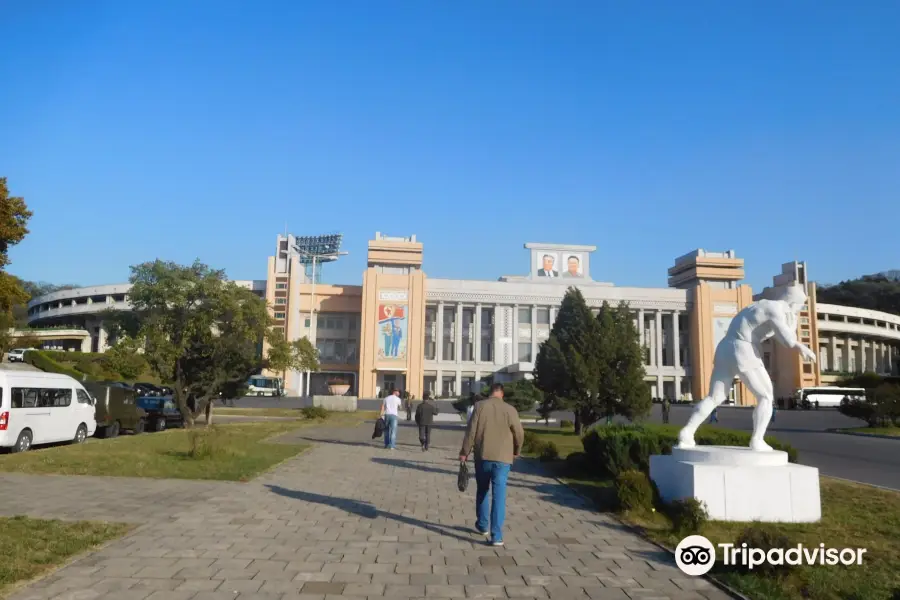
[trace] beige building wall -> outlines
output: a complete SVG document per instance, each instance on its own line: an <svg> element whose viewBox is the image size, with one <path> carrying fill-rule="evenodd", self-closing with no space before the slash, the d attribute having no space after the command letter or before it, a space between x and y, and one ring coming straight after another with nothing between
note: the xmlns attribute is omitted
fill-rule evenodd
<svg viewBox="0 0 900 600"><path fill-rule="evenodd" d="M376 239L369 242L368 265L363 277L359 375L360 397L375 397L390 380L397 386L417 398L422 398L423 380L425 302L425 274L421 270L423 245L412 238L389 238L376 233ZM405 338L405 349L394 358L385 346L385 328L390 326L382 318L396 313L401 308L404 312L406 325Z"/></svg>

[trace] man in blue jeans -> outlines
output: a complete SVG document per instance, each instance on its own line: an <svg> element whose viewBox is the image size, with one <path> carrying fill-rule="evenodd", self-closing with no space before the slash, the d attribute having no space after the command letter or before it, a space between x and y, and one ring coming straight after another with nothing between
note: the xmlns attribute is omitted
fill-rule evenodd
<svg viewBox="0 0 900 600"><path fill-rule="evenodd" d="M476 531L489 539L492 546L503 546L503 526L505 518L507 478L513 461L520 453L524 439L524 432L516 409L503 401L503 385L498 383L492 385L490 397L477 403L468 423L459 458L461 462L467 461L469 454L475 450L476 503ZM488 494L489 490L492 496L489 501Z"/></svg>
<svg viewBox="0 0 900 600"><path fill-rule="evenodd" d="M392 450L396 448L399 412L401 405L401 401L397 390L392 390L390 394L383 401L381 411L381 416L385 421L384 445L386 449Z"/></svg>

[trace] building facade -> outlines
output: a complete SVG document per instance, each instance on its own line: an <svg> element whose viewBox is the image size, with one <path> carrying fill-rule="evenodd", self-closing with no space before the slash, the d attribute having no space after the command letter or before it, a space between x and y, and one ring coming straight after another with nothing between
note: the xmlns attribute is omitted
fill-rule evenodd
<svg viewBox="0 0 900 600"><path fill-rule="evenodd" d="M797 354L767 341L763 359L774 381L776 397L788 397L798 388L831 383L847 373L874 371L884 374L898 374L897 348L900 344L900 317L869 310L817 304L814 284L808 281L806 263L787 263L769 286L755 296L744 279L744 262L732 252L694 251L676 259L668 271L668 288L620 287L591 277L592 246L528 243L528 275L502 276L493 281L429 278L423 269L424 245L413 236L393 237L378 233L368 244L367 265L359 285L320 284L320 270L303 260L294 235L277 236L275 254L268 260L266 280L242 282L267 300L276 326L290 341L308 336L320 353L319 373L290 372L284 384L291 395L326 394L329 383L349 383L353 395L375 398L394 386L420 398L426 391L443 398L469 394L489 381L507 381L530 377L540 345L547 338L567 288L577 286L591 308L623 302L631 309L644 351L647 380L653 398L698 399L707 394L715 349L736 313L755 300L776 295L783 286L798 283L807 288L810 300L798 322L798 337L822 359L818 364L803 363ZM33 300L28 311L33 325L80 326L89 332L91 349L102 352L106 345L100 309L128 310L127 284L58 292ZM737 381L731 396L738 405L753 405L756 399Z"/></svg>

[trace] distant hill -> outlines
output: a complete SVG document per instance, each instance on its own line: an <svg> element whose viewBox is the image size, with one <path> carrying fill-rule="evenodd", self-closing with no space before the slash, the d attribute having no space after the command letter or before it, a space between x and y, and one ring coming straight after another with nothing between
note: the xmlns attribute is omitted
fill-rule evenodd
<svg viewBox="0 0 900 600"><path fill-rule="evenodd" d="M891 270L885 272L866 276L832 285L820 285L817 289L817 302L869 309L900 315L900 270Z"/></svg>

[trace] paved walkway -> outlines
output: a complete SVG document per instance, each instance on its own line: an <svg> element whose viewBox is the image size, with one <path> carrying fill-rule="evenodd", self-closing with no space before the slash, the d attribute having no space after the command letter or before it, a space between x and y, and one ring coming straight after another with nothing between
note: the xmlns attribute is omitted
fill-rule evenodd
<svg viewBox="0 0 900 600"><path fill-rule="evenodd" d="M728 598L704 580L683 577L670 557L597 512L567 488L541 475L538 464L521 461L510 479L505 548L493 549L472 533L474 488L462 495L456 488L456 458L462 429L448 425L434 432L432 451L420 452L413 427L401 426L399 450L388 453L371 440L371 426L354 429L301 429L281 439L318 441L317 447L248 484L158 481L78 477L0 476L0 513L68 518L145 519L146 523L130 535L17 592L10 600L235 600L249 600L453 598L652 599L702 600Z"/></svg>

